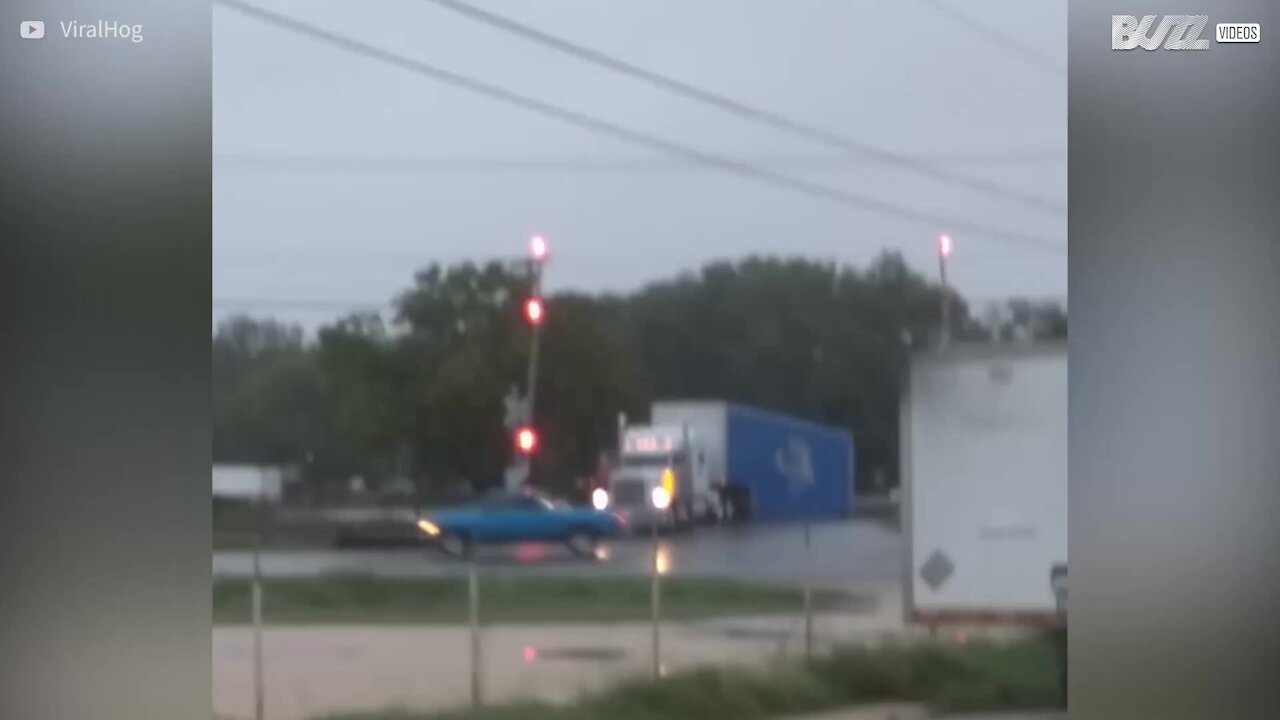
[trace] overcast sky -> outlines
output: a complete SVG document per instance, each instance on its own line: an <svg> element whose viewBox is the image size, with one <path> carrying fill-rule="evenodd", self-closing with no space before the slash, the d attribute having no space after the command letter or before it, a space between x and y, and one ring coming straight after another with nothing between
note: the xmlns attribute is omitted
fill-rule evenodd
<svg viewBox="0 0 1280 720"><path fill-rule="evenodd" d="M920 270L936 273L933 239L952 228L882 215L661 156L656 152L432 80L214 6L214 182L213 283L215 319L235 311L271 314L312 325L350 309L384 304L411 283L413 270L430 262L520 255L531 232L546 233L555 256L547 275L548 289L629 290L712 260L756 253L796 255L860 264L886 248L899 249ZM1033 27L1037 53L1066 66L1066 1L984 0L467 0L477 6L665 75L837 134L1067 205L1066 76L965 25L948 8L1014 37ZM452 13L425 0L252 0L256 5L396 53L641 132L835 189L939 215L1066 243L1066 214L1039 211L846 153L680 97ZM1067 255L956 231L950 275L961 292L977 300L1013 295L1066 297ZM322 171L280 157L338 162ZM409 164L388 172L388 159Z"/></svg>

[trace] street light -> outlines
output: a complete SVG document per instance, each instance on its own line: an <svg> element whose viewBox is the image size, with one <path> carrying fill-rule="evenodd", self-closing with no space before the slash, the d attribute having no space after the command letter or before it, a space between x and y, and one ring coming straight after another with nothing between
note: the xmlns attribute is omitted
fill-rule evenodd
<svg viewBox="0 0 1280 720"><path fill-rule="evenodd" d="M950 235L944 233L938 237L937 250L939 263L940 281L941 344L945 349L950 343L951 326L949 294L947 276L947 260L953 252L954 244Z"/></svg>
<svg viewBox="0 0 1280 720"><path fill-rule="evenodd" d="M535 235L530 238L529 251L530 257L536 262L541 262L545 260L549 254L549 247L545 238L541 235Z"/></svg>

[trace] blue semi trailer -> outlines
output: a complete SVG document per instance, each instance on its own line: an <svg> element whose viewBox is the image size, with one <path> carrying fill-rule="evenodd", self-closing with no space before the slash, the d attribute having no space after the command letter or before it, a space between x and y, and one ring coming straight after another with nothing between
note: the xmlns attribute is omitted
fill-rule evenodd
<svg viewBox="0 0 1280 720"><path fill-rule="evenodd" d="M845 517L852 511L854 482L855 450L852 435L846 430L781 414L720 401L662 401L652 404L649 425L630 425L620 417L619 460L605 492L596 494L597 507L607 506L626 515L633 524L693 525L699 520L768 521L802 521ZM657 507L653 500L655 489L668 500L667 507Z"/></svg>

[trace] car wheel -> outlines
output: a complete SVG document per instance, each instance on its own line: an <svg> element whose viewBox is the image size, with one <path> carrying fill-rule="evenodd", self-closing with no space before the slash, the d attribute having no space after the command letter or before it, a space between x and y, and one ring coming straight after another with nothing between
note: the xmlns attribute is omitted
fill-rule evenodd
<svg viewBox="0 0 1280 720"><path fill-rule="evenodd" d="M439 541L439 549L446 555L456 558L467 558L471 556L473 552L473 544L469 538L462 534L450 533L443 535Z"/></svg>
<svg viewBox="0 0 1280 720"><path fill-rule="evenodd" d="M598 544L598 538L595 534L588 531L579 530L572 533L566 541L567 547L576 555L583 557L594 557Z"/></svg>

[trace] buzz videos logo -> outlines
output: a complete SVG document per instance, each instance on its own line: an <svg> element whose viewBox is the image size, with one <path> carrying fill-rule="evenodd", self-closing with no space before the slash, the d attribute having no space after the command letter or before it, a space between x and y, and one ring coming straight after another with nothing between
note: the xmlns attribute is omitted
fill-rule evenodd
<svg viewBox="0 0 1280 720"><path fill-rule="evenodd" d="M1112 15L1112 50L1187 50L1203 51L1210 49L1211 41L1203 36L1210 18L1206 15L1147 15L1140 17L1129 15ZM1218 43L1258 43L1260 39L1260 25L1256 23L1221 23L1216 26L1215 36Z"/></svg>
<svg viewBox="0 0 1280 720"><path fill-rule="evenodd" d="M1159 49L1161 45L1168 50L1208 50L1211 42L1201 37L1210 17L1206 15L1167 15L1162 18L1152 34L1152 26L1156 24L1157 16L1148 14L1140 19L1130 15L1112 15L1112 50L1131 50L1139 48L1150 51Z"/></svg>

